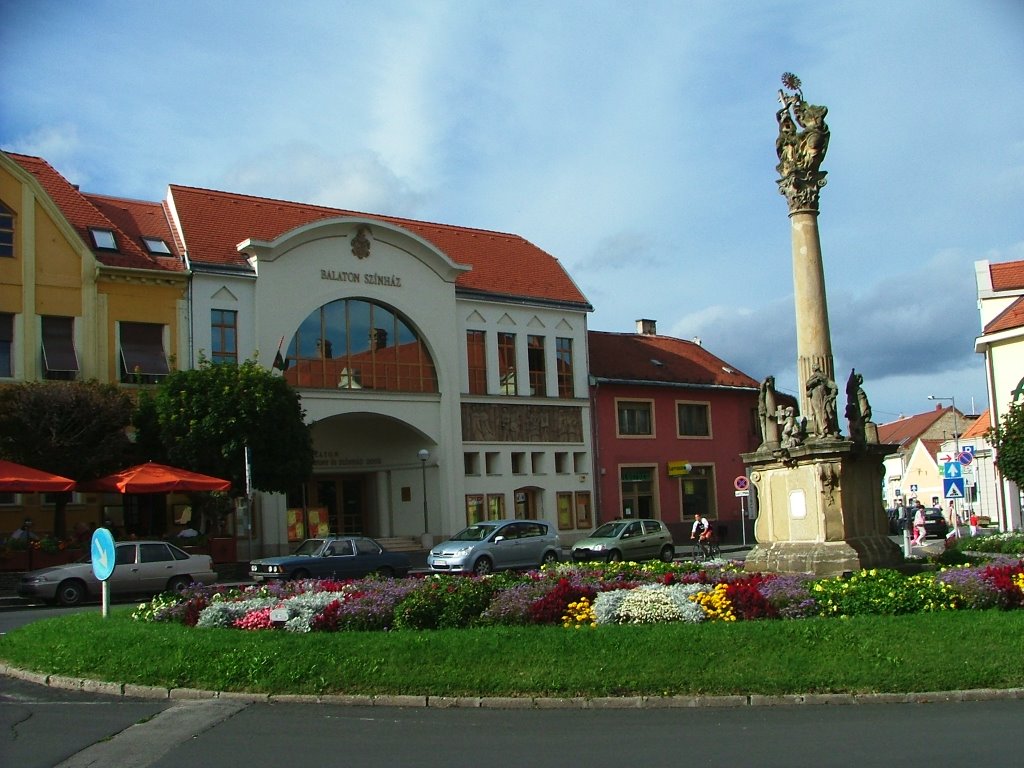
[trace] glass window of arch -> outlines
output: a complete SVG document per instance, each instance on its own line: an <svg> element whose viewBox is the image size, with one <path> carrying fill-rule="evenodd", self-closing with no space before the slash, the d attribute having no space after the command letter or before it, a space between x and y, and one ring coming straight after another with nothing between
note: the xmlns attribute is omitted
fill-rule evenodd
<svg viewBox="0 0 1024 768"><path fill-rule="evenodd" d="M573 359L572 338L556 337L556 363L558 387L558 398L574 398L573 365Z"/></svg>
<svg viewBox="0 0 1024 768"><path fill-rule="evenodd" d="M402 315L389 307L362 299L340 299L324 305L309 315L300 325L288 346L285 377L293 386L306 388L371 389L379 391L438 392L436 369L425 343Z"/></svg>

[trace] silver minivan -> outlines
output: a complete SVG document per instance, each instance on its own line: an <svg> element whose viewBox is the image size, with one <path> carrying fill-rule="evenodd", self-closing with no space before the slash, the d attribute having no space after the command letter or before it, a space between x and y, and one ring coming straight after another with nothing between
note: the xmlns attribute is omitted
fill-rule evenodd
<svg viewBox="0 0 1024 768"><path fill-rule="evenodd" d="M561 546L557 535L547 522L528 520L495 520L480 522L467 527L448 540L432 548L427 559L428 568L436 572L473 573L484 575L496 570L523 568L535 568L560 561Z"/></svg>

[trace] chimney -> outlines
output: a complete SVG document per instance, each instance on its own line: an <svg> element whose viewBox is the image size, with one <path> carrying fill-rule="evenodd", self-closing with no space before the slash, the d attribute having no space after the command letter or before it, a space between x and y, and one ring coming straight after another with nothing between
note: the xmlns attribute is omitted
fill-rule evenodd
<svg viewBox="0 0 1024 768"><path fill-rule="evenodd" d="M642 335L657 335L656 321L651 319L638 319L636 322L636 333Z"/></svg>

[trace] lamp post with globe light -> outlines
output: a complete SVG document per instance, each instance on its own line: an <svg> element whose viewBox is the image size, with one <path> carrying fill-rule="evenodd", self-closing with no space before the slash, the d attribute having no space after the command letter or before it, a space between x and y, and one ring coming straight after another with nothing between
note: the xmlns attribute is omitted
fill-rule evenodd
<svg viewBox="0 0 1024 768"><path fill-rule="evenodd" d="M422 478L423 516L424 523L422 541L424 547L429 549L430 534L429 534L428 511L426 476L426 463L430 455L428 449L420 449L417 454L421 464Z"/></svg>

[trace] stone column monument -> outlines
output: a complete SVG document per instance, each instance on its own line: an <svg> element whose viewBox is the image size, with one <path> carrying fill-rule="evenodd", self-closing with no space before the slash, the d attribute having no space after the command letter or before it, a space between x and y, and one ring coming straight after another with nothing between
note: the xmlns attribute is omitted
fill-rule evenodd
<svg viewBox="0 0 1024 768"><path fill-rule="evenodd" d="M879 445L861 375L852 370L846 389L850 438L844 438L840 430L837 403L839 390L835 380L818 224L819 192L826 182L821 166L829 143L827 108L805 102L798 77L786 72L779 95L777 154L778 187L788 204L791 224L800 412L791 406L775 408L774 377L765 379L759 401L763 440L756 452L742 455L758 497L758 516L755 526L756 545L745 561L749 571L810 572L820 575L834 575L867 567L888 567L903 561L900 548L888 538L888 524L882 505L883 458L896 447Z"/></svg>

